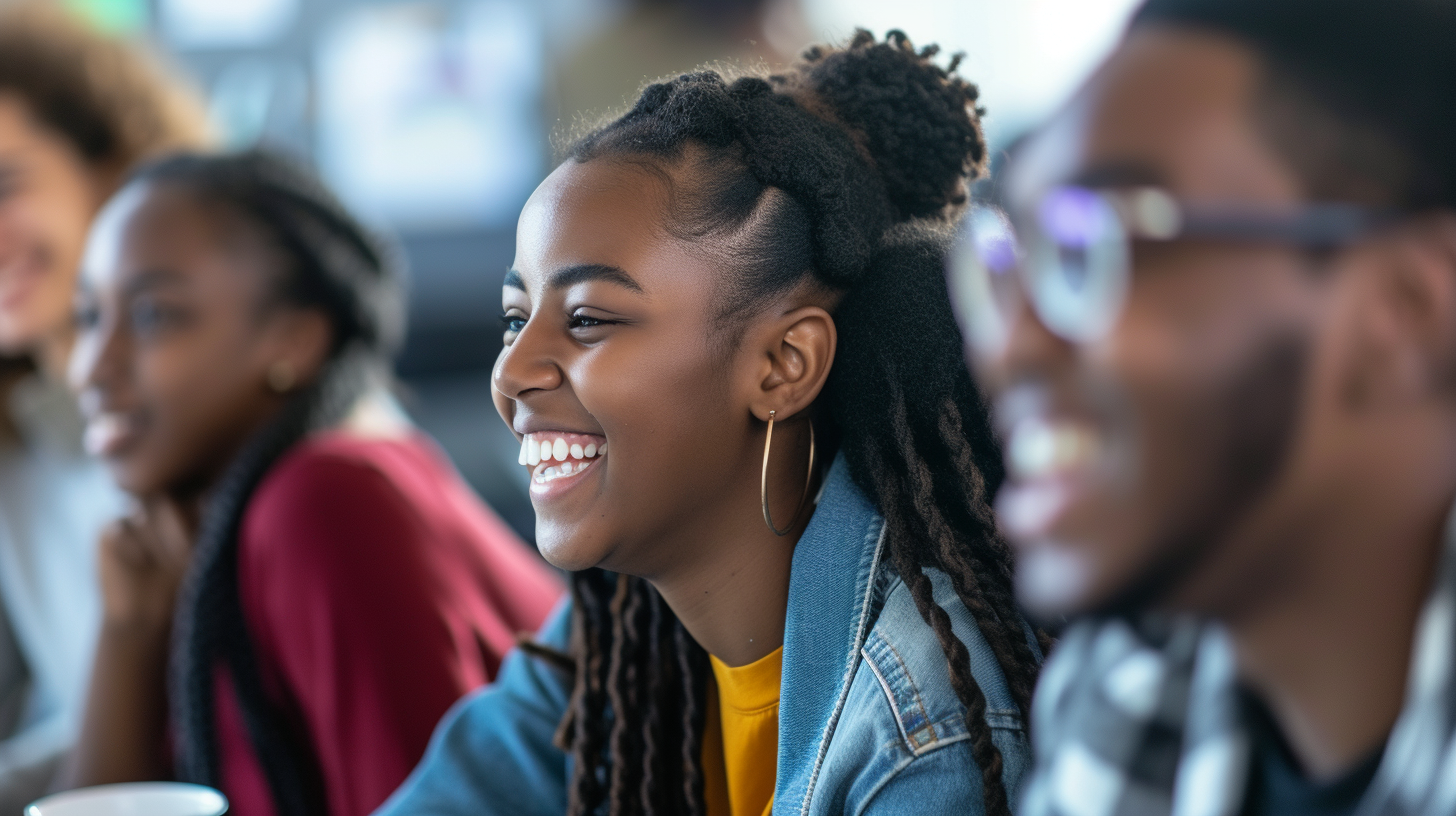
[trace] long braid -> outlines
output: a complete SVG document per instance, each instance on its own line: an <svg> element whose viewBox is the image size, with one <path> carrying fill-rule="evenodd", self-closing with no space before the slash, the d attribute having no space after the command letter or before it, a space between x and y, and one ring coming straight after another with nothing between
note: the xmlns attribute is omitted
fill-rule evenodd
<svg viewBox="0 0 1456 816"><path fill-rule="evenodd" d="M567 812L575 816L595 815L604 804L609 814L706 814L701 757L709 668L705 652L692 639L654 588L643 579L589 570L572 575L573 603L571 649L578 667L567 712L557 733L556 744L569 753L574 763ZM633 757L634 761L614 762L613 757Z"/></svg>
<svg viewBox="0 0 1456 816"><path fill-rule="evenodd" d="M1024 716L1030 711L1031 694L1035 676L1029 669L1037 664L1023 633L1017 631L1021 616L998 611L990 601L990 587L997 582L982 577L997 577L1000 570L988 570L971 554L973 550L958 545L960 537L955 534L932 498L931 473L925 460L915 455L917 441L909 428L903 396L900 395L892 419L896 434L905 446L911 498L918 515L928 526L928 542L934 546L928 557L950 576L958 597L977 620L977 624L1003 669L1013 697Z"/></svg>
<svg viewBox="0 0 1456 816"><path fill-rule="evenodd" d="M568 813L574 816L587 816L595 811L605 795L605 789L600 775L601 753L606 740L602 716L606 709L605 690L605 653L610 638L604 630L609 623L604 576L598 572L575 573L572 583L574 606L581 610L581 627L579 666L572 697L574 704L569 714L570 732L563 734L574 761Z"/></svg>
<svg viewBox="0 0 1456 816"><path fill-rule="evenodd" d="M702 749L707 718L706 690L710 671L706 653L679 622L674 628L674 644L677 651L682 681L682 701L681 723L683 734L681 743L682 793L684 806L679 812L687 816L706 816L705 781L702 763Z"/></svg>
<svg viewBox="0 0 1456 816"><path fill-rule="evenodd" d="M966 709L966 720L971 738L972 754L981 770L986 814L990 816L1008 816L1010 810L1005 787L1002 780L1003 757L993 742L990 729L985 720L987 706L985 696L969 671L970 655L963 641L954 633L948 612L934 601L932 585L921 564L915 560L906 547L891 543L890 552L897 571L905 582L920 614L932 627L946 657L953 688ZM890 532L886 535L893 541L903 542L910 537L901 523L887 521Z"/></svg>
<svg viewBox="0 0 1456 816"><path fill-rule="evenodd" d="M984 475L976 465L976 453L971 443L963 408L951 400L946 400L939 420L942 439L948 440L955 463L955 473L964 480L964 487L972 502L976 520L992 533L987 540L988 550L993 556L987 565L1000 573L1003 581L993 582L985 587L988 597L1004 619L1013 619L1020 614L1014 593L1013 557L1010 547L1000 535L995 533L995 520L991 505L991 494ZM1041 654L1046 656L1054 642L1049 633L1040 626L1033 626L1032 631ZM973 433L978 440L988 444L993 435L987 424L988 413L981 410L979 426ZM1028 679L1034 689L1036 677L1034 671ZM1030 710L1023 708L1028 717Z"/></svg>
<svg viewBox="0 0 1456 816"><path fill-rule="evenodd" d="M641 646L640 640L649 634L643 615L647 606L645 596L649 593L656 594L644 580L622 575L619 579L618 595L613 602L612 611L614 623L613 664L609 670L610 700L614 715L609 757L635 757L641 755L640 719L634 715L643 708L640 692L640 681L657 668L646 661L646 651ZM642 766L636 762L613 761L610 768L610 815L625 816L630 813L639 791Z"/></svg>
<svg viewBox="0 0 1456 816"><path fill-rule="evenodd" d="M673 765L661 762L663 753L676 745L665 732L662 705L644 705L645 721L641 731L642 747L642 773L637 796L649 812L660 812L668 809L667 798L680 788ZM645 592L648 611L647 635L644 644L648 669L645 681L646 701L661 700L670 689L677 690L677 661L670 658L671 633L670 618L665 614L666 604L657 592Z"/></svg>

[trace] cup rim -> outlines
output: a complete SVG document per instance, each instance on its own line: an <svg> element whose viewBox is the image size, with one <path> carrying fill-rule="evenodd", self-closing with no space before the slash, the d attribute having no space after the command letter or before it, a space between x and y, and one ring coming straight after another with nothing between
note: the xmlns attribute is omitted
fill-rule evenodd
<svg viewBox="0 0 1456 816"><path fill-rule="evenodd" d="M216 789L199 784L167 781L117 783L89 786L50 794L30 803L25 809L25 816L40 816L42 807L104 797L111 794L138 793L188 793L210 797L217 815L226 813L230 805L226 796Z"/></svg>

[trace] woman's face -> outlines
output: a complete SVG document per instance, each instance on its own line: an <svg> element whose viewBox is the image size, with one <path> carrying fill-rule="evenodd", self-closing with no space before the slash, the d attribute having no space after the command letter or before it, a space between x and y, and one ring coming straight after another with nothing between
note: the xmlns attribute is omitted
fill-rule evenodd
<svg viewBox="0 0 1456 816"><path fill-rule="evenodd" d="M662 179L631 164L599 160L561 165L534 193L518 221L516 260L503 289L505 345L494 370L495 405L527 449L539 549L550 562L570 571L600 566L652 579L693 554L662 543L687 541L719 524L725 513L753 520L759 512L757 474L764 439L749 407L765 363L743 342L732 348L713 332L722 306L722 262L667 234L662 223L667 190ZM550 460L536 462L538 451L549 451Z"/></svg>
<svg viewBox="0 0 1456 816"><path fill-rule="evenodd" d="M68 337L71 330L71 311L79 264L90 222L106 190L99 173L87 165L69 142L34 121L24 102L14 95L0 93L0 354L15 355L31 353L50 342Z"/></svg>
<svg viewBox="0 0 1456 816"><path fill-rule="evenodd" d="M71 361L71 378L81 393L88 450L103 457L124 490L139 495L158 493L186 494L210 486L253 431L274 414L283 399L267 386L269 368L282 359L300 367L288 316L298 311L270 305L269 288L276 282L277 260L255 228L219 205L204 202L179 187L144 182L127 187L102 210L86 250L76 308L79 333Z"/></svg>

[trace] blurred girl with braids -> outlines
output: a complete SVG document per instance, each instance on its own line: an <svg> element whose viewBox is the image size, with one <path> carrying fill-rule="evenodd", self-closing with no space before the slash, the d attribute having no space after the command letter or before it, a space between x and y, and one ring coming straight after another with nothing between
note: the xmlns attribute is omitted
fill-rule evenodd
<svg viewBox="0 0 1456 816"><path fill-rule="evenodd" d="M895 31L882 43L861 31L845 49L815 48L783 75L728 80L707 71L647 87L629 113L582 139L528 202L519 222L516 261L503 290L506 347L495 367L496 406L521 439L545 557L573 573L571 602L530 647L510 658L498 684L461 705L439 730L429 755L379 816L494 814L1006 814L1027 754L1024 724L1042 645L1012 601L1010 562L986 501L1002 477L981 400L964 367L941 271L946 223L960 211L984 155L974 88Z"/></svg>
<svg viewBox="0 0 1456 816"><path fill-rule="evenodd" d="M284 161L255 153L229 157L179 156L142 169L101 212L86 251L78 313L81 334L71 363L91 443L141 509L103 535L100 553L104 617L90 696L74 770L75 784L177 778L222 788L236 816L359 816L377 807L420 758L435 724L457 697L490 679L519 631L534 631L560 594L553 575L471 493L427 438L408 424L384 391L389 357L402 332L402 300L391 259L312 178Z"/></svg>

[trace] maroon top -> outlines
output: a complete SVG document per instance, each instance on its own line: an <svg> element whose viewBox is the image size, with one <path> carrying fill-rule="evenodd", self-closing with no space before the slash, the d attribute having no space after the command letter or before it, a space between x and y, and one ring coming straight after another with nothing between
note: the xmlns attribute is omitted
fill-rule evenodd
<svg viewBox="0 0 1456 816"><path fill-rule="evenodd" d="M420 434L403 439L379 439L332 431L298 444L266 475L247 508L239 537L239 575L242 607L268 693L289 724L292 737L311 747L317 766L307 770L322 782L329 816L364 816L381 804L420 760L435 725L457 698L492 679L518 632L535 632L562 592L558 580L504 523L477 499L429 439ZM230 816L275 816L268 783L245 730L228 673L218 667L216 706L223 791L231 802Z"/></svg>

